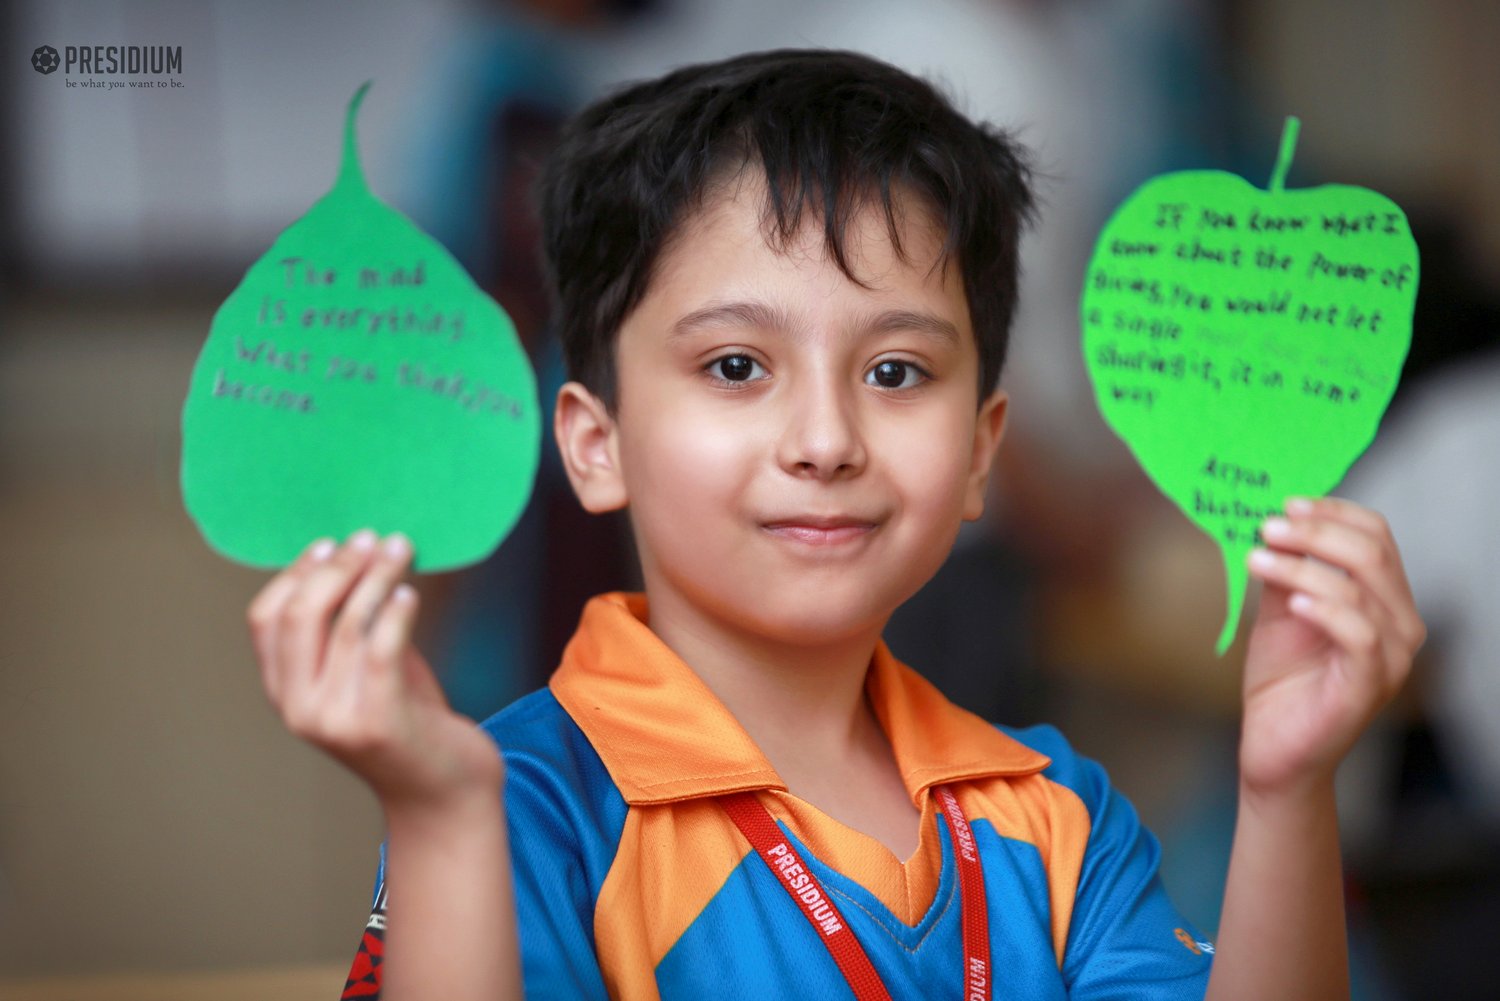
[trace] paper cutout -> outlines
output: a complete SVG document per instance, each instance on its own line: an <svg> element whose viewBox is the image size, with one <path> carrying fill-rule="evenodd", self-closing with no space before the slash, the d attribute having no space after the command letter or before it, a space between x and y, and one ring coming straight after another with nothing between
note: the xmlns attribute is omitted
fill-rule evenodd
<svg viewBox="0 0 1500 1001"><path fill-rule="evenodd" d="M1264 518L1282 511L1287 496L1323 496L1336 485L1371 441L1395 389L1409 346L1418 275L1418 252L1404 214L1389 198L1368 189L1337 184L1289 191L1284 186L1300 123L1288 117L1269 190L1263 191L1227 171L1187 171L1157 176L1136 190L1117 210L1099 237L1087 273L1081 304L1084 358L1104 418L1166 495L1221 547L1228 586L1228 610L1216 649L1221 656L1235 636L1248 580L1247 558Z"/></svg>
<svg viewBox="0 0 1500 1001"><path fill-rule="evenodd" d="M213 549L233 560L262 568L285 567L317 536L341 538L366 525L383 534L401 530L414 541L414 569L434 572L474 563L492 552L516 523L530 495L539 458L540 422L535 377L509 318L444 248L369 191L359 163L354 121L368 82L353 96L346 114L342 167L333 188L280 236L218 309L193 374L182 416L183 445L181 479L186 507Z"/></svg>

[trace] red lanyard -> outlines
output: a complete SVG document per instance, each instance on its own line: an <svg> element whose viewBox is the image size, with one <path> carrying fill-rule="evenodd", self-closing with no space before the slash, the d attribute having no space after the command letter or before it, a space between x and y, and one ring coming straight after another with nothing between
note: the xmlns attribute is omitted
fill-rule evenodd
<svg viewBox="0 0 1500 1001"><path fill-rule="evenodd" d="M781 832L772 816L751 792L739 792L719 798L726 811L796 903L816 931L859 1001L890 1001L890 995L840 912ZM987 1001L991 997L988 930L981 865L971 830L957 802L945 785L932 787L952 832L958 871L962 911L964 1001Z"/></svg>

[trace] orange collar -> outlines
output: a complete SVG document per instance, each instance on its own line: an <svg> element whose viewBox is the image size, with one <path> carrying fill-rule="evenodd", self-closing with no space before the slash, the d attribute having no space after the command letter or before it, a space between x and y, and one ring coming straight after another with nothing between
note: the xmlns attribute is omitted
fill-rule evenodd
<svg viewBox="0 0 1500 1001"><path fill-rule="evenodd" d="M772 766L731 713L692 670L646 626L647 606L645 595L615 592L591 598L548 686L593 745L625 800L632 805L671 802L744 790L787 788ZM1019 743L979 717L951 703L934 686L901 662L879 641L865 682L868 698L891 745L905 785L915 804L921 802L920 793L931 785L986 776L1032 774L1045 768L1051 760Z"/></svg>

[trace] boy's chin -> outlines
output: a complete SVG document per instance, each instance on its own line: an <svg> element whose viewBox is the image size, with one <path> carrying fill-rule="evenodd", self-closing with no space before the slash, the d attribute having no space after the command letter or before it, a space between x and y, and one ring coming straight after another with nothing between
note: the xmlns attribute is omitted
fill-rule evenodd
<svg viewBox="0 0 1500 1001"><path fill-rule="evenodd" d="M869 588L851 588L853 593L841 594L834 588L813 589L768 587L751 607L739 609L736 616L742 629L776 643L811 648L879 634L896 605L882 599Z"/></svg>

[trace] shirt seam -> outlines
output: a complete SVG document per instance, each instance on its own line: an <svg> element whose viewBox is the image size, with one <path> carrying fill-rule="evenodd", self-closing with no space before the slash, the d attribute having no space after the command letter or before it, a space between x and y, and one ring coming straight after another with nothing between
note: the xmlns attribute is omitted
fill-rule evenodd
<svg viewBox="0 0 1500 1001"><path fill-rule="evenodd" d="M938 925L951 907L955 896L955 887L950 883L948 898L934 917L931 926L923 933L915 944L909 947L870 909L845 891L836 886L824 886L828 892L843 899L867 916L879 929L887 937L909 955L914 955Z"/></svg>

